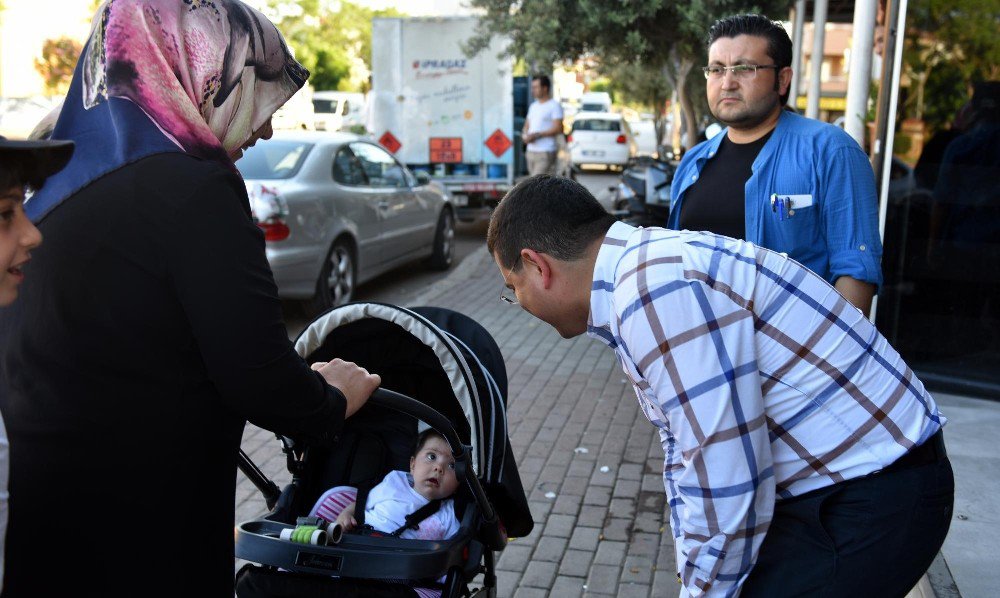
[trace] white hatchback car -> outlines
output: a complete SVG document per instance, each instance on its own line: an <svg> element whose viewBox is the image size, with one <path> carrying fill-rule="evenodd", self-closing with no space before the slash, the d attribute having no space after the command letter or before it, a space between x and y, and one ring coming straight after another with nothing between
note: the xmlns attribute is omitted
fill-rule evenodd
<svg viewBox="0 0 1000 598"><path fill-rule="evenodd" d="M573 167L577 169L585 166L624 167L630 158L637 153L636 143L628 124L620 114L596 112L581 112L576 115L571 132L567 139Z"/></svg>

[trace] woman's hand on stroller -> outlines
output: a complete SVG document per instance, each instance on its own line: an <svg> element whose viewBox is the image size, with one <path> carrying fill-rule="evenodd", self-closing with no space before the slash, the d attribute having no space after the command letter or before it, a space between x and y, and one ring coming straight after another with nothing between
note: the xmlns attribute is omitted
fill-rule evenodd
<svg viewBox="0 0 1000 598"><path fill-rule="evenodd" d="M336 387L346 398L346 405L345 418L350 417L365 404L374 390L378 388L381 383L380 375L373 374L351 362L344 361L340 359L335 359L329 362L316 362L311 365L312 369L318 371L330 385Z"/></svg>
<svg viewBox="0 0 1000 598"><path fill-rule="evenodd" d="M357 504L352 502L343 509L337 517L336 522L340 524L345 530L350 530L357 526L357 523L354 517L355 505Z"/></svg>

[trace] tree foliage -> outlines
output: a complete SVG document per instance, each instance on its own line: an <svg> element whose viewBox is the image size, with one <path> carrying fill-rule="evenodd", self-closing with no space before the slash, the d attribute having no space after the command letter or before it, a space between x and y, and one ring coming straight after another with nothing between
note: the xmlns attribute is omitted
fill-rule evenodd
<svg viewBox="0 0 1000 598"><path fill-rule="evenodd" d="M911 83L905 93L904 109L907 116L923 120L932 131L943 127L953 119L961 106L969 100L973 85L981 81L1000 79L1000 6L1000 0L911 0L908 8L906 36L903 59L905 71Z"/></svg>
<svg viewBox="0 0 1000 598"><path fill-rule="evenodd" d="M621 81L624 86L640 96L649 82L664 82L664 86L653 85L661 96L664 88L677 91L687 124L689 147L697 137L699 103L693 100L690 92L704 89L704 81L699 83L693 75L701 76L695 68L705 61L705 38L709 27L717 18L738 13L759 12L776 19L786 19L792 0L688 0L683 3L664 0L494 0L470 0L471 5L484 10L485 14L475 37L468 45L470 51L483 50L492 34L508 35L512 40L510 51L527 62L533 71L549 70L554 61L573 60L588 52L600 58L605 71L629 79Z"/></svg>
<svg viewBox="0 0 1000 598"><path fill-rule="evenodd" d="M367 82L365 77L355 71L355 64L360 60L369 71L371 62L371 22L373 18L384 16L400 16L396 10L374 10L346 1L324 0L268 0L264 10L285 37L296 57L311 73L310 82L316 90L362 91Z"/></svg>
<svg viewBox="0 0 1000 598"><path fill-rule="evenodd" d="M61 37L54 39L48 39L44 41L40 58L36 58L34 62L35 69L42 76L46 89L53 95L62 95L66 93L72 78L74 70L83 48L79 42L69 37Z"/></svg>

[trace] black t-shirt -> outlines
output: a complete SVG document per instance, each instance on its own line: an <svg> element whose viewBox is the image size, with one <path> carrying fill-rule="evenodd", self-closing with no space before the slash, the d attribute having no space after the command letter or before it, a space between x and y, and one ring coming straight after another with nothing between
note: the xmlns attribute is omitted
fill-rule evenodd
<svg viewBox="0 0 1000 598"><path fill-rule="evenodd" d="M773 132L773 130L760 139L746 144L733 143L726 134L715 156L706 162L696 182L687 189L682 203L679 224L680 229L704 231L740 239L745 238L745 184L752 174L752 165L758 154Z"/></svg>

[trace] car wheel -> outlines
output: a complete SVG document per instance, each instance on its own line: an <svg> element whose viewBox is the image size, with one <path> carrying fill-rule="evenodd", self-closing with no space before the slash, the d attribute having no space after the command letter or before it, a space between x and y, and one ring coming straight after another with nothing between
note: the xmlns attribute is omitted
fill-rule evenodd
<svg viewBox="0 0 1000 598"><path fill-rule="evenodd" d="M320 272L317 282L317 290L311 306L316 314L351 301L355 290L356 270L353 252L349 244L343 240L339 240L334 243Z"/></svg>
<svg viewBox="0 0 1000 598"><path fill-rule="evenodd" d="M428 266L432 269L437 270L447 270L451 265L454 259L455 231L454 217L449 209L443 209L438 221L433 248L433 252L428 262Z"/></svg>

